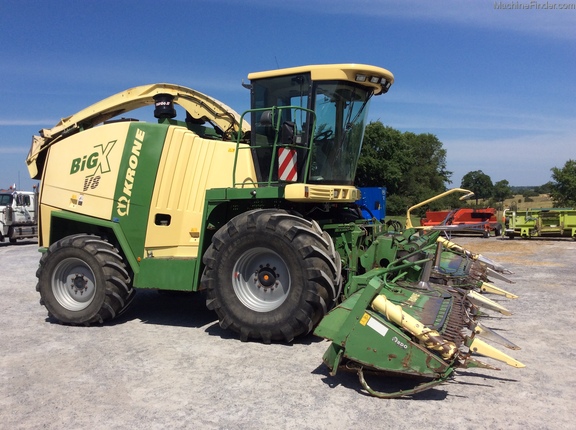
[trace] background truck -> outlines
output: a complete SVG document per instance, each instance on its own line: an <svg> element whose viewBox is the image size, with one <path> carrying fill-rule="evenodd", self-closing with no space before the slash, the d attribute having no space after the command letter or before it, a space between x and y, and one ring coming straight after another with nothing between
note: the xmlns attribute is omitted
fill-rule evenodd
<svg viewBox="0 0 576 430"><path fill-rule="evenodd" d="M447 242L437 242L438 232L420 235L415 231L389 233L378 219L365 220L357 203L362 198L354 180L371 98L387 92L395 79L388 70L369 65L337 64L296 67L248 74L251 106L242 116L224 104L193 89L170 84L155 84L135 87L101 101L69 117L34 137L27 161L31 177L41 179L39 234L41 257L37 274L41 302L55 320L68 324L83 325L98 324L114 318L128 306L136 288L182 291L205 291L207 307L217 313L221 327L235 331L242 340L289 342L311 332L333 341L323 360L334 372L349 361L369 368L431 379L417 391L445 381L457 367L479 366L472 353L483 353L520 368L521 363L485 348L480 337L491 331L477 329L478 305L497 306L472 295L474 289L496 290L483 284L489 272L485 261ZM141 121L120 115L151 104L158 122ZM446 262L458 269L451 274L437 270Z"/></svg>
<svg viewBox="0 0 576 430"><path fill-rule="evenodd" d="M0 242L4 242L7 238L11 243L15 243L19 239L27 239L36 238L38 234L37 221L37 202L38 196L36 192L17 191L10 188L9 190L0 192Z"/></svg>

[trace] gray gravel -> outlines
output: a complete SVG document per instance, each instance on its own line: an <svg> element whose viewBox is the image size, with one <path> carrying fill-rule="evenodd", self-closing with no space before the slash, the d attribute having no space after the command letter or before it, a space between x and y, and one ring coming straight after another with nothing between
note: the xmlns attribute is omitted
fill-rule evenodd
<svg viewBox="0 0 576 430"><path fill-rule="evenodd" d="M569 240L517 240L462 238L455 241L492 258L514 271L515 285L496 284L521 296L517 301L504 300L514 316L490 319L487 324L523 348L510 354L528 366L522 370L504 366L500 372L478 369L461 370L453 381L407 399L382 400L367 396L361 389L355 375L341 373L331 378L320 360L329 342L310 336L291 345L243 343L219 327L215 315L206 309L201 295L172 295L140 290L128 311L116 321L100 327L69 327L48 320L45 309L38 304L35 273L39 257L36 243L0 244L0 348L0 429L77 429L81 428L136 429L193 428L212 429L312 429L389 428L407 429L432 428L462 429L491 428L531 429L573 429L576 400L576 345L574 338L576 291L576 242ZM386 386L387 380L370 381L377 388Z"/></svg>

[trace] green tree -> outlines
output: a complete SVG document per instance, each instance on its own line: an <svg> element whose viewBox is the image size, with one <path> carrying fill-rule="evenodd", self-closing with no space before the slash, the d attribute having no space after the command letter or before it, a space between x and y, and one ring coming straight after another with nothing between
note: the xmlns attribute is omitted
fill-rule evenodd
<svg viewBox="0 0 576 430"><path fill-rule="evenodd" d="M552 179L555 181L552 185L552 189L551 196L556 207L576 207L576 160L571 159L567 161L562 169L555 167L551 168L552 174Z"/></svg>
<svg viewBox="0 0 576 430"><path fill-rule="evenodd" d="M356 178L356 186L385 186L387 190L387 214L392 215L404 214L407 208L421 201L431 197L446 190L446 185L452 172L446 171L446 151L442 148L442 144L434 134L416 134L409 132L401 132L391 127L384 126L381 121L369 123L366 129L361 156L359 160Z"/></svg>
<svg viewBox="0 0 576 430"><path fill-rule="evenodd" d="M490 177L484 173L480 170L469 172L463 177L461 183L461 187L467 189L474 192L476 201L476 206L478 206L478 200L488 198L492 196L494 186Z"/></svg>
<svg viewBox="0 0 576 430"><path fill-rule="evenodd" d="M545 184L542 185L535 188L535 191L539 194L551 194L553 190L554 183L551 181L550 181Z"/></svg>
<svg viewBox="0 0 576 430"><path fill-rule="evenodd" d="M381 122L369 123L366 128L361 155L359 159L355 182L357 186L386 186L388 194L398 194L402 179L408 172L411 161L411 156L409 148L406 143L401 132L390 127L385 127Z"/></svg>
<svg viewBox="0 0 576 430"><path fill-rule="evenodd" d="M414 203L427 199L446 190L446 184L450 182L450 178L451 172L446 170L446 150L442 148L442 144L434 134L417 134L406 132L404 136L411 150L413 161L408 172L408 176L404 178L403 185L404 190L408 195L416 197Z"/></svg>
<svg viewBox="0 0 576 430"><path fill-rule="evenodd" d="M513 196L508 180L502 180L495 183L493 189L492 197L500 204L500 209L504 208L503 207L504 200Z"/></svg>

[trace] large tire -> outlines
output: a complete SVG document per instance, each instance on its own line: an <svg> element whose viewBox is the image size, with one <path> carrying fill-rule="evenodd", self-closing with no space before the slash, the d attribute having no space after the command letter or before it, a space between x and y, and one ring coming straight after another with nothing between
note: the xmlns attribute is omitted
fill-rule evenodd
<svg viewBox="0 0 576 430"><path fill-rule="evenodd" d="M133 297L134 291L131 285L131 279L122 258L113 245L97 236L82 234L66 237L52 244L42 256L37 274L38 279L37 290L41 295L40 303L46 307L50 315L62 323L80 325L100 324L115 317L125 310Z"/></svg>
<svg viewBox="0 0 576 430"><path fill-rule="evenodd" d="M235 217L216 233L204 257L205 269L202 278L202 286L207 292L207 307L216 311L222 328L230 329L240 334L241 340L281 341L290 342L294 337L307 334L314 328L333 305L339 294L342 282L340 256L335 250L330 236L321 230L317 223L280 210L264 209L250 211Z"/></svg>

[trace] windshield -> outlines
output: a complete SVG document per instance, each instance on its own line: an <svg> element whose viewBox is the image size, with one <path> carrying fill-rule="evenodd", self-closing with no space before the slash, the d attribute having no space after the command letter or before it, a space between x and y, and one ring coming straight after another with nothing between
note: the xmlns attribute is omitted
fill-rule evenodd
<svg viewBox="0 0 576 430"><path fill-rule="evenodd" d="M316 125L313 142L312 159L310 170L310 182L321 183L332 183L352 185L354 180L358 160L360 153L369 101L371 92L347 82L322 82L317 84L314 97L316 117Z"/></svg>
<svg viewBox="0 0 576 430"><path fill-rule="evenodd" d="M258 181L273 181L284 180L283 176L278 174L279 165L277 160L280 150L273 151L273 145L291 145L296 154L293 158L295 173L289 177L290 181L302 182L305 177L305 168L310 136L309 124L313 121L312 116L308 109L310 102L309 96L312 86L310 74L304 73L260 80L253 82L252 97L252 132L251 143L254 149L258 177Z"/></svg>
<svg viewBox="0 0 576 430"><path fill-rule="evenodd" d="M12 200L12 194L0 194L0 206L7 206L11 204Z"/></svg>
<svg viewBox="0 0 576 430"><path fill-rule="evenodd" d="M368 103L373 90L348 81L312 81L309 74L304 73L254 81L252 91L252 132L251 143L255 155L259 181L282 181L353 185L364 132ZM278 157L282 157L283 149L273 149L275 145L282 146L290 151L291 162L295 167L292 175L284 177L279 172Z"/></svg>

